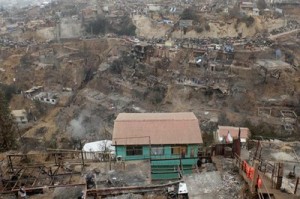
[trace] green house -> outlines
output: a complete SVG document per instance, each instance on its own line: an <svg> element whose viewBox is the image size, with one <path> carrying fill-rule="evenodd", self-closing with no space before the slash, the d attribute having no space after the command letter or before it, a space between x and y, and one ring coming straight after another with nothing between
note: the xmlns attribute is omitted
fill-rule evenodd
<svg viewBox="0 0 300 199"><path fill-rule="evenodd" d="M198 120L193 112L186 112L182 113L120 113L117 117L114 123L113 138L113 144L116 148L116 155L117 157L126 161L133 160L150 160L151 166L152 179L174 179L179 177L179 174L191 173L196 166L197 160L198 147L203 143Z"/></svg>

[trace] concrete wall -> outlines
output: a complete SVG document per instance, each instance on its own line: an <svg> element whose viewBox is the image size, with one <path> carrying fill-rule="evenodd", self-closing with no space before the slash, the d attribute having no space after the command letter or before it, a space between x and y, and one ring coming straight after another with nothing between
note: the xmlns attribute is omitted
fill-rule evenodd
<svg viewBox="0 0 300 199"><path fill-rule="evenodd" d="M23 123L28 123L28 120L26 116L22 116L24 117L15 117L15 121L20 124Z"/></svg>
<svg viewBox="0 0 300 199"><path fill-rule="evenodd" d="M56 99L41 97L35 97L32 99L39 100L41 102L55 105L57 102L57 100Z"/></svg>

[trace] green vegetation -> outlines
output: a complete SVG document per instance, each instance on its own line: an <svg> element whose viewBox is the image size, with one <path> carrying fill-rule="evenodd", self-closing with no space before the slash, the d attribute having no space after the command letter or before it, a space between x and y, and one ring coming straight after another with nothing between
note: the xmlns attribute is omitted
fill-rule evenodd
<svg viewBox="0 0 300 199"><path fill-rule="evenodd" d="M102 16L99 16L96 20L89 23L85 28L86 32L90 33L91 34L96 34L96 35L100 34L113 33L118 35L122 35L133 36L135 35L136 26L133 23L131 18L127 15L126 15L117 23L110 21Z"/></svg>
<svg viewBox="0 0 300 199"><path fill-rule="evenodd" d="M23 67L28 67L33 64L33 59L31 55L30 54L26 54L22 56L20 60L20 66Z"/></svg>
<svg viewBox="0 0 300 199"><path fill-rule="evenodd" d="M247 27L249 27L254 23L255 19L251 16L244 16L240 18L238 18L237 23L245 23Z"/></svg>
<svg viewBox="0 0 300 199"><path fill-rule="evenodd" d="M146 94L147 98L149 99L152 104L158 104L162 102L165 96L166 92L166 88L160 85L156 85L153 87L149 88Z"/></svg>
<svg viewBox="0 0 300 199"><path fill-rule="evenodd" d="M205 25L205 29L206 31L210 31L210 26L207 22Z"/></svg>
<svg viewBox="0 0 300 199"><path fill-rule="evenodd" d="M204 32L203 31L204 29L200 26L199 25L195 27L195 31L198 33Z"/></svg>
<svg viewBox="0 0 300 199"><path fill-rule="evenodd" d="M0 151L4 151L8 150L13 149L16 147L16 134L17 130L16 125L9 109L7 101L4 94L0 91Z"/></svg>
<svg viewBox="0 0 300 199"><path fill-rule="evenodd" d="M260 136L264 138L273 138L280 137L275 134L275 132L276 130L274 126L272 126L269 124L261 122L258 124L254 124L248 120L246 120L243 126L249 128L249 129L251 133L251 137L254 138L260 137Z"/></svg>
<svg viewBox="0 0 300 199"><path fill-rule="evenodd" d="M135 66L135 62L133 56L130 56L125 53L123 53L120 58L113 61L110 67L110 72L114 74L121 74L123 70L123 67L126 66L130 67L131 66Z"/></svg>
<svg viewBox="0 0 300 199"><path fill-rule="evenodd" d="M5 98L7 102L9 102L13 96L15 94L16 94L18 89L17 88L15 85L10 85L0 84L0 90L2 91Z"/></svg>
<svg viewBox="0 0 300 199"><path fill-rule="evenodd" d="M214 143L214 137L213 133L203 132L202 135L203 142L205 147L207 147Z"/></svg>
<svg viewBox="0 0 300 199"><path fill-rule="evenodd" d="M196 10L194 10L190 8L186 8L182 13L180 17L181 17L182 20L191 20L198 21L198 17L195 11Z"/></svg>

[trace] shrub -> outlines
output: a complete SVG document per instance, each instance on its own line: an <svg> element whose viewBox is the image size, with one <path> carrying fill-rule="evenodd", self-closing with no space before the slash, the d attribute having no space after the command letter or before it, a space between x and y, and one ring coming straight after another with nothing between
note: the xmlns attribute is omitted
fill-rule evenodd
<svg viewBox="0 0 300 199"><path fill-rule="evenodd" d="M2 86L0 83L0 91L1 89L5 97L6 101L10 102L10 101L14 94L16 94L18 90L16 86L14 85L7 85L3 84Z"/></svg>
<svg viewBox="0 0 300 199"><path fill-rule="evenodd" d="M210 26L207 22L205 25L205 29L206 31L210 31Z"/></svg>
<svg viewBox="0 0 300 199"><path fill-rule="evenodd" d="M86 32L92 34L99 34L114 33L118 35L123 35L134 36L135 34L136 27L133 23L131 18L127 15L123 17L118 24L111 23L110 21L102 16L99 16L96 20L89 23L85 28Z"/></svg>
<svg viewBox="0 0 300 199"><path fill-rule="evenodd" d="M197 16L195 11L193 9L189 8L188 8L184 10L180 16L182 20L191 20L198 21L198 16Z"/></svg>
<svg viewBox="0 0 300 199"><path fill-rule="evenodd" d="M33 59L31 55L30 54L27 54L23 55L20 59L20 66L22 67L26 67L30 66L33 62Z"/></svg>
<svg viewBox="0 0 300 199"><path fill-rule="evenodd" d="M123 70L123 66L121 61L119 60L114 60L111 65L110 67L110 71L115 74L121 74Z"/></svg>
<svg viewBox="0 0 300 199"><path fill-rule="evenodd" d="M195 29L196 32L199 33L203 32L203 28L200 26L196 26Z"/></svg>
<svg viewBox="0 0 300 199"><path fill-rule="evenodd" d="M162 102L165 96L166 91L166 87L165 89L164 87L159 85L155 85L154 87L149 89L147 93L147 96L151 103L154 104L158 104Z"/></svg>
<svg viewBox="0 0 300 199"><path fill-rule="evenodd" d="M238 19L237 23L241 23L241 22L245 23L247 27L249 27L254 23L255 19L251 16L246 16L246 15Z"/></svg>
<svg viewBox="0 0 300 199"><path fill-rule="evenodd" d="M105 18L99 16L96 20L91 22L87 25L85 29L86 31L87 32L91 34L102 34L106 33L107 26L107 22Z"/></svg>

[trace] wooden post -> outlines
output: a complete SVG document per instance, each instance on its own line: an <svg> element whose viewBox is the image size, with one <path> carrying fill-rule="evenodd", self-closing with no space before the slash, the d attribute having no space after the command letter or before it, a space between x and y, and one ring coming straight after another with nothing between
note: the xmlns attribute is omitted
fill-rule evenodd
<svg viewBox="0 0 300 199"><path fill-rule="evenodd" d="M255 190L256 183L257 185L258 171L258 165L259 163L256 159L254 162L254 170L253 179L251 183L251 192L254 193L256 189Z"/></svg>
<svg viewBox="0 0 300 199"><path fill-rule="evenodd" d="M254 156L254 160L256 160L259 147L260 143L260 141L258 140L255 153Z"/></svg>
<svg viewBox="0 0 300 199"><path fill-rule="evenodd" d="M298 187L299 182L299 178L298 176L296 183L294 193L296 195Z"/></svg>
<svg viewBox="0 0 300 199"><path fill-rule="evenodd" d="M283 163L279 163L278 166L278 171L277 175L276 188L277 189L279 190L281 188L283 176Z"/></svg>
<svg viewBox="0 0 300 199"><path fill-rule="evenodd" d="M117 148L118 150L117 146L117 142L115 140L115 150L116 160L118 156L118 151Z"/></svg>
<svg viewBox="0 0 300 199"><path fill-rule="evenodd" d="M80 140L80 143L81 154L82 162L82 170L83 170L85 163L84 162L84 158L82 148L82 144Z"/></svg>
<svg viewBox="0 0 300 199"><path fill-rule="evenodd" d="M260 149L259 156L259 160L261 160L261 158L262 146Z"/></svg>
<svg viewBox="0 0 300 199"><path fill-rule="evenodd" d="M109 170L111 170L111 154L109 154Z"/></svg>
<svg viewBox="0 0 300 199"><path fill-rule="evenodd" d="M8 155L9 165L12 173L14 171L12 162L11 157L12 156Z"/></svg>
<svg viewBox="0 0 300 199"><path fill-rule="evenodd" d="M58 154L54 153L55 163L55 165L58 165L57 160L57 155Z"/></svg>

